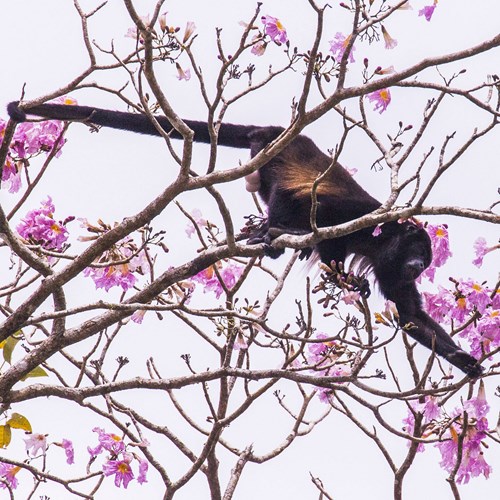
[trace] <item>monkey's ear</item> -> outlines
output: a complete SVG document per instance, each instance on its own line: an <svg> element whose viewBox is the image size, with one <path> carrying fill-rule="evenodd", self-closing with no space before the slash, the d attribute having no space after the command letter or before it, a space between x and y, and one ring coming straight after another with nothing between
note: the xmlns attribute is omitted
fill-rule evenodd
<svg viewBox="0 0 500 500"><path fill-rule="evenodd" d="M15 102L10 102L7 106L7 111L11 119L19 123L26 121L26 113L22 110L19 107L19 101L13 101Z"/></svg>

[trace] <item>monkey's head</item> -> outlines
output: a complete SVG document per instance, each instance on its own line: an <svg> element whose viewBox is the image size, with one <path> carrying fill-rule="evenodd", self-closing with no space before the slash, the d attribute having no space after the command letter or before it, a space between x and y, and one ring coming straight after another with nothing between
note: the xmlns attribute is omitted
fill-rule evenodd
<svg viewBox="0 0 500 500"><path fill-rule="evenodd" d="M381 235L375 238L381 238L381 252L380 259L378 263L379 272L382 272L385 276L393 281L400 281L407 282L414 281L430 264L432 260L432 251L431 240L427 232L421 227L410 221L406 221L402 223L394 222L384 224Z"/></svg>

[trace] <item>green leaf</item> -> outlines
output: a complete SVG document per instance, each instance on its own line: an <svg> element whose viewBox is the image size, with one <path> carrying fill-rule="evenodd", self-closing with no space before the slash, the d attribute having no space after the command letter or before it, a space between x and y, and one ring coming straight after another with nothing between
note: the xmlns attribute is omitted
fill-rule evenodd
<svg viewBox="0 0 500 500"><path fill-rule="evenodd" d="M23 381L27 379L27 378L38 377L44 377L48 376L47 372L40 366L37 366L21 379Z"/></svg>
<svg viewBox="0 0 500 500"><path fill-rule="evenodd" d="M11 360L13 351L20 339L13 336L9 336L5 341L5 343L3 347L3 355L4 359L7 363L11 364Z"/></svg>
<svg viewBox="0 0 500 500"><path fill-rule="evenodd" d="M9 425L0 425L0 446L1 448L5 448L10 444L11 440L11 429Z"/></svg>
<svg viewBox="0 0 500 500"><path fill-rule="evenodd" d="M18 413L13 413L6 423L8 425L12 428L25 430L26 431L31 433L32 432L32 428L30 423L27 418L22 415Z"/></svg>

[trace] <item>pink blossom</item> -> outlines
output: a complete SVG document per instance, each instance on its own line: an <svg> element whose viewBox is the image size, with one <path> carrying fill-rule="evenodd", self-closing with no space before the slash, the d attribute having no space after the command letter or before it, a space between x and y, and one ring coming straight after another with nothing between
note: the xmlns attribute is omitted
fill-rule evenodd
<svg viewBox="0 0 500 500"><path fill-rule="evenodd" d="M190 69L188 69L184 70L180 65L181 64L176 63L176 67L178 74L177 76L178 80L182 80L189 81L191 77Z"/></svg>
<svg viewBox="0 0 500 500"><path fill-rule="evenodd" d="M93 448L88 447L87 449L90 455L94 457L100 454L104 450L108 451L116 455L125 451L125 445L123 441L120 437L115 434L111 433L106 433L103 428L94 427L93 432L97 432L98 436L99 443L97 447Z"/></svg>
<svg viewBox="0 0 500 500"><path fill-rule="evenodd" d="M72 464L74 463L74 450L72 441L65 439L63 439L61 445L65 451L67 463L71 465Z"/></svg>
<svg viewBox="0 0 500 500"><path fill-rule="evenodd" d="M397 40L391 37L386 29L382 24L381 27L382 33L384 40L386 49L392 49L396 47L398 43Z"/></svg>
<svg viewBox="0 0 500 500"><path fill-rule="evenodd" d="M137 282L137 278L136 274L141 274L148 264L145 254L141 251L137 254L137 249L132 239L125 239L115 244L113 248L104 253L96 264L100 264L93 267L86 268L83 272L84 276L90 277L94 281L96 288L103 288L107 291L116 286L120 286L124 292L135 286ZM83 225L91 226L85 220ZM113 265L112 261L119 262ZM104 264L109 262L109 266Z"/></svg>
<svg viewBox="0 0 500 500"><path fill-rule="evenodd" d="M469 417L467 426L463 440L460 464L457 473L457 484L467 484L471 478L476 477L482 474L487 478L491 472L491 468L486 462L483 451L482 442L486 437L486 432L488 429L488 422L486 416L489 411L489 406L485 397L484 384L480 383L477 397L472 398L463 404L463 410L467 412ZM457 410L451 414L455 419L454 423L448 428L447 436L450 440L435 444L441 453L442 459L440 464L446 471L451 472L455 469L458 458L458 451L459 435L463 432L461 410Z"/></svg>
<svg viewBox="0 0 500 500"><path fill-rule="evenodd" d="M287 33L282 23L276 18L268 15L266 16L262 16L261 20L264 25L265 34L269 36L273 42L275 42L278 46L288 41Z"/></svg>
<svg viewBox="0 0 500 500"><path fill-rule="evenodd" d="M429 22L431 19L433 15L434 11L437 6L437 0L435 0L434 4L433 5L425 6L420 10L419 11L418 15L421 16L425 16L425 19Z"/></svg>
<svg viewBox="0 0 500 500"><path fill-rule="evenodd" d="M467 298L468 303L472 305L482 314L483 314L487 306L489 306L491 302L490 295L490 290L478 283L472 280L468 280L464 281L461 281L459 286L461 291Z"/></svg>
<svg viewBox="0 0 500 500"><path fill-rule="evenodd" d="M359 292L353 291L349 291L343 290L343 295L341 299L344 303L348 305L352 305L356 303L356 302L360 300L361 295Z"/></svg>
<svg viewBox="0 0 500 500"><path fill-rule="evenodd" d="M211 266L192 277L192 280L204 285L204 294L211 291L215 293L217 300L221 296L224 290L216 274L213 266ZM217 267L222 280L227 288L229 289L233 288L243 271L243 267L232 264L228 264L223 268L221 263L217 263Z"/></svg>
<svg viewBox="0 0 500 500"><path fill-rule="evenodd" d="M207 225L207 221L203 218L202 213L199 209L195 209L191 211L191 216L195 222L198 227L206 227ZM186 234L190 239L194 233L196 231L195 227L192 222L189 222L185 230Z"/></svg>
<svg viewBox="0 0 500 500"><path fill-rule="evenodd" d="M330 50L337 61L340 62L349 43L351 36L346 37L342 33L338 32L334 35L334 39L329 41L330 45ZM353 54L355 50L354 44L349 53L348 61L351 63L355 62Z"/></svg>
<svg viewBox="0 0 500 500"><path fill-rule="evenodd" d="M29 455L30 451L32 456L36 456L39 451L41 451L43 455L47 448L47 444L46 435L37 433L32 433L30 437L24 440L26 445L26 450Z"/></svg>
<svg viewBox="0 0 500 500"><path fill-rule="evenodd" d="M489 309L476 323L475 328L471 327L467 332L469 340L471 344L471 353L474 357L479 358L485 353L489 353L492 350L500 347L500 311L497 309Z"/></svg>
<svg viewBox="0 0 500 500"><path fill-rule="evenodd" d="M433 258L432 266L437 267L441 267L452 255L449 246L449 235L447 225L443 224L437 225L433 225L427 224L426 229L431 239L432 244Z"/></svg>
<svg viewBox="0 0 500 500"><path fill-rule="evenodd" d="M383 113L387 108L391 101L391 95L389 89L381 89L368 94L367 93L367 97L370 101L375 103L374 111L380 110L379 113Z"/></svg>
<svg viewBox="0 0 500 500"><path fill-rule="evenodd" d="M0 462L0 476L4 481L0 481L0 488L6 489L8 486L12 489L16 489L18 485L18 479L14 476L22 469L18 466L15 466L11 464Z"/></svg>
<svg viewBox="0 0 500 500"><path fill-rule="evenodd" d="M46 249L61 251L68 237L68 233L65 224L74 218L68 218L63 222L56 222L53 217L55 207L50 196L46 200L41 203L41 208L29 211L16 228L18 234L30 243L39 245Z"/></svg>
<svg viewBox="0 0 500 500"><path fill-rule="evenodd" d="M449 315L451 310L456 306L456 302L455 298L451 292L439 284L437 294L427 292L423 292L423 296L425 305L425 309L432 318L438 322L445 323L449 322Z"/></svg>
<svg viewBox="0 0 500 500"><path fill-rule="evenodd" d="M478 267L482 266L484 256L491 251L499 248L499 246L488 247L486 240L482 237L478 237L474 243L474 247L476 258L471 262Z"/></svg>
<svg viewBox="0 0 500 500"><path fill-rule="evenodd" d="M414 436L415 430L415 417L413 412L408 408L408 414L403 420L403 424L404 424L403 428L406 433L410 436ZM419 443L417 447L417 452L421 453L425 451L425 447L424 443ZM408 448L411 445L412 441L408 440L407 444ZM420 411L415 408L414 409L416 411ZM417 405L411 405L414 406L419 406Z"/></svg>
<svg viewBox="0 0 500 500"><path fill-rule="evenodd" d="M130 38L137 39L138 35L138 31L136 26L132 26L134 27L129 28L124 36ZM140 18L144 24L146 26L150 24L150 16L149 14L146 16L141 16ZM144 38L143 40L141 36L138 41L142 44L144 43Z"/></svg>
<svg viewBox="0 0 500 500"><path fill-rule="evenodd" d="M130 464L132 458L126 453L123 460L109 460L104 464L102 469L105 476L115 475L115 487L120 487L122 483L125 489L126 489L129 483L134 477Z"/></svg>
<svg viewBox="0 0 500 500"><path fill-rule="evenodd" d="M139 459L139 474L137 478L138 483L141 484L148 482L146 477L148 469L148 461Z"/></svg>
<svg viewBox="0 0 500 500"><path fill-rule="evenodd" d="M147 311L145 310L137 310L132 314L130 319L134 322L138 324L141 324Z"/></svg>
<svg viewBox="0 0 500 500"><path fill-rule="evenodd" d="M14 193L18 192L22 185L21 176L21 171L24 164L23 162L14 162L8 155L2 171L2 182L9 185L9 192Z"/></svg>
<svg viewBox="0 0 500 500"><path fill-rule="evenodd" d="M96 288L104 288L107 293L113 286L120 286L125 292L136 284L137 279L130 267L129 264L120 264L118 265L112 265L100 268L91 267L87 268L83 271L84 276L91 277L95 284Z"/></svg>

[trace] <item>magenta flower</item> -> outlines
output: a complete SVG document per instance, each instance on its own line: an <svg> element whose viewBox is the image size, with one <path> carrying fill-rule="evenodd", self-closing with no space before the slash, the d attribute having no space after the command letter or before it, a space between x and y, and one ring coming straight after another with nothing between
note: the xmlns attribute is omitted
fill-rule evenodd
<svg viewBox="0 0 500 500"><path fill-rule="evenodd" d="M425 18L428 22L431 21L434 11L437 6L437 0L435 0L433 5L425 6L420 10L419 11L418 15L421 16L425 16Z"/></svg>
<svg viewBox="0 0 500 500"><path fill-rule="evenodd" d="M389 89L381 89L366 95L370 102L375 102L374 111L380 110L379 113L383 113L387 108L391 101L391 95Z"/></svg>
<svg viewBox="0 0 500 500"><path fill-rule="evenodd" d="M329 341L325 342L310 343L308 347L308 353L306 357L307 364L313 366L310 372L316 376L339 377L350 375L350 368L345 364L336 364L337 360L343 355L344 351L343 347L338 343L334 341ZM325 403L329 403L332 390L324 387L317 387L316 390L319 400ZM323 333L318 333L316 339L323 339L328 337Z"/></svg>
<svg viewBox="0 0 500 500"><path fill-rule="evenodd" d="M129 264L120 264L115 266L113 265L101 268L86 268L83 272L84 276L91 277L95 284L96 288L104 288L107 293L112 287L119 286L125 291L131 288L136 284L137 280L136 276L133 273Z"/></svg>
<svg viewBox="0 0 500 500"><path fill-rule="evenodd" d="M277 18L268 15L266 16L262 16L261 20L264 25L265 34L269 36L273 42L274 42L278 45L288 42L287 32L283 25Z"/></svg>
<svg viewBox="0 0 500 500"><path fill-rule="evenodd" d="M224 290L216 274L213 266L211 266L192 277L192 281L194 281L204 285L204 293L210 292L214 292L218 300L224 291ZM232 289L244 270L242 267L232 264L227 264L224 268L220 262L216 264L222 280L227 288Z"/></svg>
<svg viewBox="0 0 500 500"><path fill-rule="evenodd" d="M486 307L487 307L491 304L490 293L491 291L487 288L476 282L472 280L468 280L466 281L462 281L459 286L461 291L467 298L468 303L475 307L482 315L485 311Z"/></svg>
<svg viewBox="0 0 500 500"><path fill-rule="evenodd" d="M102 469L105 476L115 475L115 487L120 487L122 483L125 490L129 483L134 477L130 464L132 458L126 453L123 460L109 460L104 464Z"/></svg>
<svg viewBox="0 0 500 500"><path fill-rule="evenodd" d="M437 225L433 225L427 224L426 229L431 239L432 244L433 258L432 266L437 267L441 267L452 255L449 246L449 237L447 225L443 224Z"/></svg>
<svg viewBox="0 0 500 500"><path fill-rule="evenodd" d="M444 323L448 323L451 310L456 307L456 299L450 291L439 285L437 294L433 294L428 292L423 292L423 296L425 305L425 309L432 318L438 322Z"/></svg>
<svg viewBox="0 0 500 500"><path fill-rule="evenodd" d="M462 407L468 414L468 422L463 441L459 467L457 473L457 484L467 484L471 478L483 475L488 479L491 469L484 457L482 442L487 437L488 423L486 416L489 411L489 406L485 398L484 383L481 382L478 391L478 395L465 402ZM441 453L442 459L440 465L449 472L453 471L459 458L458 449L459 435L463 433L463 420L461 416L462 410L457 410L450 415L454 418L454 422L448 429L447 434L450 440L435 444Z"/></svg>
<svg viewBox="0 0 500 500"><path fill-rule="evenodd" d="M61 251L68 237L68 232L64 224L74 219L71 216L61 223L54 220L53 215L55 207L50 196L46 200L41 203L41 208L29 211L16 228L19 235L30 243L39 245L46 249Z"/></svg>
<svg viewBox="0 0 500 500"><path fill-rule="evenodd" d="M139 461L139 474L137 478L138 483L141 484L148 482L146 477L148 469L148 462L145 460L138 459Z"/></svg>
<svg viewBox="0 0 500 500"><path fill-rule="evenodd" d="M471 326L467 331L468 339L471 344L471 353L474 357L479 358L485 353L489 353L492 350L500 347L500 310L490 308L476 323L475 328Z"/></svg>
<svg viewBox="0 0 500 500"><path fill-rule="evenodd" d="M497 245L489 247L488 248L486 240L482 237L480 237L475 240L474 247L476 258L471 262L478 267L482 266L484 256L488 253L494 250L500 249L500 245Z"/></svg>
<svg viewBox="0 0 500 500"><path fill-rule="evenodd" d="M472 263L478 267L482 267L483 259L485 255L489 250L485 238L481 237L478 237L474 243L474 248L476 256Z"/></svg>
<svg viewBox="0 0 500 500"><path fill-rule="evenodd" d="M342 33L338 32L334 35L334 39L329 41L330 45L330 50L337 61L340 62L349 43L351 36L346 37ZM349 54L348 62L353 63L355 62L353 54L355 50L354 44Z"/></svg>
<svg viewBox="0 0 500 500"><path fill-rule="evenodd" d="M63 439L61 445L65 451L67 463L71 465L72 464L74 463L74 450L72 441L65 439Z"/></svg>
<svg viewBox="0 0 500 500"><path fill-rule="evenodd" d="M2 181L5 185L6 182L9 186L8 192L14 193L18 192L22 185L21 178L21 170L24 164L21 162L15 163L8 155L2 171Z"/></svg>
<svg viewBox="0 0 500 500"><path fill-rule="evenodd" d="M47 448L47 444L46 435L37 433L32 433L30 437L24 440L26 445L26 449L27 453L31 455L35 457L40 450L43 455Z"/></svg>
<svg viewBox="0 0 500 500"><path fill-rule="evenodd" d="M92 431L98 433L98 437L99 443L97 447L93 448L87 447L88 451L91 456L95 457L100 454L104 450L108 451L116 455L125 451L125 445L123 441L120 437L115 434L111 433L107 433L101 428L95 427Z"/></svg>
<svg viewBox="0 0 500 500"><path fill-rule="evenodd" d="M4 480L0 482L0 488L6 489L8 485L12 489L16 489L18 485L18 481L15 476L21 469L19 466L15 466L11 464L0 462L0 477Z"/></svg>
<svg viewBox="0 0 500 500"><path fill-rule="evenodd" d="M144 252L139 251L131 238L127 238L118 242L101 256L93 267L86 268L83 272L84 276L91 277L95 284L96 288L103 288L108 292L112 287L119 286L125 291L135 286L137 282L137 274L143 274L143 270L149 265ZM109 226L95 227L83 220L83 227L88 227L90 232L102 234L109 230ZM95 235L91 237L79 237L81 241L95 239Z"/></svg>

